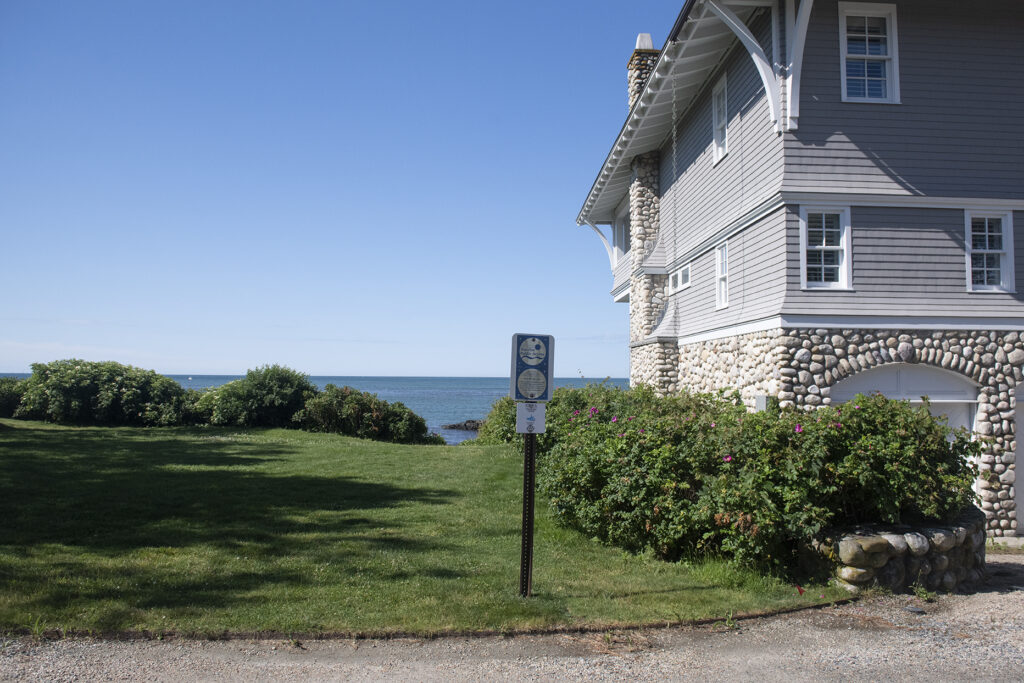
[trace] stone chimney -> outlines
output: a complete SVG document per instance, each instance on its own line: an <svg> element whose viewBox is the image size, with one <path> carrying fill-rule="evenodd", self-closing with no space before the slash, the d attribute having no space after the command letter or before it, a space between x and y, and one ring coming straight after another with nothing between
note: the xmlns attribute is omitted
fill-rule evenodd
<svg viewBox="0 0 1024 683"><path fill-rule="evenodd" d="M627 69L628 79L628 97L629 109L632 109L650 76L657 61L660 51L653 48L652 36L647 33L642 33L637 36L635 49L628 63Z"/></svg>

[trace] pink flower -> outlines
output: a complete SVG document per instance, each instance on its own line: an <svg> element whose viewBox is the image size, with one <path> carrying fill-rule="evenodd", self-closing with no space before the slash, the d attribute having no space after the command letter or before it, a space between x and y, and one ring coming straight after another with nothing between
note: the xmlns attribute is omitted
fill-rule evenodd
<svg viewBox="0 0 1024 683"><path fill-rule="evenodd" d="M598 408L596 407L591 407L590 410L590 414L593 415L597 413L598 412Z"/></svg>
<svg viewBox="0 0 1024 683"><path fill-rule="evenodd" d="M574 417L575 416L580 414L580 410L575 410L573 413Z"/></svg>
<svg viewBox="0 0 1024 683"><path fill-rule="evenodd" d="M633 417L632 416L627 418L627 421L631 421L635 418Z"/></svg>
<svg viewBox="0 0 1024 683"><path fill-rule="evenodd" d="M624 435L624 433L620 433L619 432L618 437L623 437Z"/></svg>
<svg viewBox="0 0 1024 683"><path fill-rule="evenodd" d="M639 428L639 433L644 433L645 431L642 427L640 430Z"/></svg>
<svg viewBox="0 0 1024 683"><path fill-rule="evenodd" d="M794 431L797 433L802 433L803 430L802 425L798 424L797 424Z"/></svg>
<svg viewBox="0 0 1024 683"><path fill-rule="evenodd" d="M859 410L860 408L860 406L855 404L854 409Z"/></svg>
<svg viewBox="0 0 1024 683"><path fill-rule="evenodd" d="M716 427L716 423L714 422L713 421L710 425L711 428L715 428Z"/></svg>
<svg viewBox="0 0 1024 683"><path fill-rule="evenodd" d="M612 423L614 423L618 422L618 418L617 416L613 416L613 417L611 420Z"/></svg>
<svg viewBox="0 0 1024 683"><path fill-rule="evenodd" d="M733 458L732 457L730 454L725 454L727 455L723 456L723 461L726 462L731 462Z"/></svg>

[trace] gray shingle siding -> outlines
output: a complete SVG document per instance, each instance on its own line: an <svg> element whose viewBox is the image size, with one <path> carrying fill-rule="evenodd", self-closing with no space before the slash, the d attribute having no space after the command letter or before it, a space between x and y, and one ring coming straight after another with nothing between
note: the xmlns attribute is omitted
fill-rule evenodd
<svg viewBox="0 0 1024 683"><path fill-rule="evenodd" d="M665 246L668 263L675 264L700 244L725 226L779 191L782 180L782 142L769 123L769 108L762 83L746 51L737 45L728 55L718 73L712 76L696 104L677 126L674 139L666 141L661 160L661 230L667 230ZM724 72L727 78L728 115L728 153L717 165L713 165L711 91ZM771 34L770 16L765 15L755 21L751 28L770 54Z"/></svg>
<svg viewBox="0 0 1024 683"><path fill-rule="evenodd" d="M785 235L786 227L786 212L780 208L729 239L729 306L716 311L715 280L715 249L707 250L692 262L690 287L670 296L669 305L676 306L677 333L682 336L777 315L780 311L785 293L785 281L780 275L786 266L787 256Z"/></svg>
<svg viewBox="0 0 1024 683"><path fill-rule="evenodd" d="M1021 269L1024 265L1024 212L1014 212L1014 230L1016 293L973 293L967 291L964 211L956 209L932 209L853 206L851 210L851 224L853 292L800 290L799 207L788 207L786 247L787 258L786 277L788 287L782 312L786 314L909 316L1024 316L1024 277Z"/></svg>
<svg viewBox="0 0 1024 683"><path fill-rule="evenodd" d="M799 130L785 134L785 189L964 197L1024 198L1024 62L1020 39L1024 29L1024 12L1019 1L999 0L972 2L941 0L930 2L897 2L897 11L901 104L842 103L841 94L837 2L819 2L814 5L804 54Z"/></svg>

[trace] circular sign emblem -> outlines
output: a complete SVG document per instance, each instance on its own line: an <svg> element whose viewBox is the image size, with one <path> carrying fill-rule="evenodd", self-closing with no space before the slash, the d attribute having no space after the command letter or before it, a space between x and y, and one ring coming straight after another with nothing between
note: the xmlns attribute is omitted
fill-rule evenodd
<svg viewBox="0 0 1024 683"><path fill-rule="evenodd" d="M520 394L529 399L535 399L545 394L547 382L544 374L538 370L534 369L527 369L520 374L517 380L517 387Z"/></svg>
<svg viewBox="0 0 1024 683"><path fill-rule="evenodd" d="M540 364L546 356L547 350L543 341L535 337L529 337L520 344L519 351L519 355L522 361L528 365L534 366Z"/></svg>

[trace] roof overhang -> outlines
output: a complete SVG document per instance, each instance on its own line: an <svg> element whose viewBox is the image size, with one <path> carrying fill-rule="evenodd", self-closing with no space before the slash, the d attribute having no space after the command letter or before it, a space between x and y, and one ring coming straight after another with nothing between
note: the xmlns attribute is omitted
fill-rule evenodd
<svg viewBox="0 0 1024 683"><path fill-rule="evenodd" d="M627 117L577 217L577 225L609 224L615 221L615 209L627 192L631 178L631 161L636 156L659 149L671 134L673 121L684 115L737 38L733 30L702 0L687 0L665 44L644 88ZM745 21L756 11L771 4L765 0L725 0L738 19Z"/></svg>

